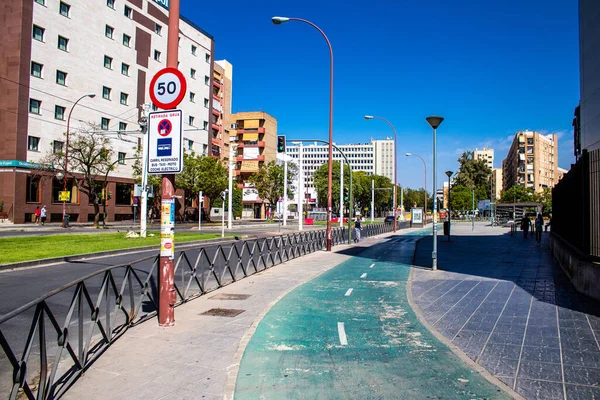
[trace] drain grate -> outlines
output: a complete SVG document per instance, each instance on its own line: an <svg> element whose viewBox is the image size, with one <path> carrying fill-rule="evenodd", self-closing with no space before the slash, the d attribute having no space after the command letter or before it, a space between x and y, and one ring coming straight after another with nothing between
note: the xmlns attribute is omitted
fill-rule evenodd
<svg viewBox="0 0 600 400"><path fill-rule="evenodd" d="M213 296L208 299L219 300L243 300L247 299L252 295L248 294L237 294L225 293L221 293Z"/></svg>
<svg viewBox="0 0 600 400"><path fill-rule="evenodd" d="M214 308L199 314L200 315L214 316L227 317L234 317L244 312L246 310L240 309L230 309L218 308Z"/></svg>

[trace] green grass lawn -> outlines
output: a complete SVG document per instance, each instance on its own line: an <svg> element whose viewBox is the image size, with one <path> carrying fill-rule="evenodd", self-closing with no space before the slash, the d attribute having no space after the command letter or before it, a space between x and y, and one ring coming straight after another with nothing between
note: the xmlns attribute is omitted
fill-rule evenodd
<svg viewBox="0 0 600 400"><path fill-rule="evenodd" d="M159 252L160 234L156 232L154 237L139 238L125 238L126 233L100 233L98 234L86 234L39 236L8 238L0 238L0 264L3 264L57 257L77 255L111 250L126 249L155 245ZM220 237L220 234L193 233L189 232L181 233L177 232L175 236L175 244L177 249L177 243L210 239Z"/></svg>

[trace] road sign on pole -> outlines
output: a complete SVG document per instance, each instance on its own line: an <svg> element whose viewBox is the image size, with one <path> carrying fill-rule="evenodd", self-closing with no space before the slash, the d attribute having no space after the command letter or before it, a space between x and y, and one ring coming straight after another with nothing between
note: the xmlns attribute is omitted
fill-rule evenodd
<svg viewBox="0 0 600 400"><path fill-rule="evenodd" d="M159 174L178 173L182 171L183 167L182 121L182 110L168 110L170 111L155 112L149 113L148 122L148 174Z"/></svg>
<svg viewBox="0 0 600 400"><path fill-rule="evenodd" d="M150 83L149 93L153 104L162 109L171 109L176 107L183 99L186 93L187 87L186 80L183 74L176 68L164 68L155 74Z"/></svg>

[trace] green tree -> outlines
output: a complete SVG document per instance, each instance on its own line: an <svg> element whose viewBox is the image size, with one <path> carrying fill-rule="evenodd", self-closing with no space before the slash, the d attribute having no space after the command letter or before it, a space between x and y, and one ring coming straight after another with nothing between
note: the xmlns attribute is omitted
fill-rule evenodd
<svg viewBox="0 0 600 400"><path fill-rule="evenodd" d="M537 193L536 196L536 201L541 204L542 204L543 212L550 213L552 213L552 192L550 188L545 187L541 193Z"/></svg>
<svg viewBox="0 0 600 400"><path fill-rule="evenodd" d="M328 164L326 163L320 166L313 174L313 181L317 194L317 200L320 205L327 205L328 173ZM340 209L340 161L333 161L332 166L332 207L335 212ZM350 170L344 164L344 188L349 190Z"/></svg>
<svg viewBox="0 0 600 400"><path fill-rule="evenodd" d="M216 199L220 197L222 193L228 187L228 171L219 159L204 155L198 156L193 152L190 154L184 152L184 167L182 173L176 175L176 186L186 192L186 197L198 197L201 190L204 196L208 197L211 208Z"/></svg>
<svg viewBox="0 0 600 400"><path fill-rule="evenodd" d="M260 198L267 201L271 210L271 218L274 218L274 209L280 197L284 196L284 165L278 165L275 161L271 161L261 167L259 171L253 174L248 178L248 182L254 185ZM293 192L291 187L297 172L296 164L288 163L288 196L291 197Z"/></svg>
<svg viewBox="0 0 600 400"><path fill-rule="evenodd" d="M68 149L68 169L65 168L65 154L63 150L55 152L51 148L40 162L40 171L46 176L50 171L55 175L57 171L67 171L63 179L68 179L67 174L72 178L79 192L86 194L94 209L94 227L98 227L99 221L102 184L97 181L114 169L115 163L111 160L113 153L110 139L103 134L99 126L89 123L86 128L70 131Z"/></svg>
<svg viewBox="0 0 600 400"><path fill-rule="evenodd" d="M532 188L528 188L521 186L515 185L502 192L501 199L498 201L501 203L513 203L514 201L519 202L535 202L537 199L534 191Z"/></svg>
<svg viewBox="0 0 600 400"><path fill-rule="evenodd" d="M454 184L456 185L452 185L450 193L450 206L452 211L463 211L472 209L472 190L467 187L463 185L458 185Z"/></svg>
<svg viewBox="0 0 600 400"><path fill-rule="evenodd" d="M477 193L481 194L480 200L486 199L490 199L490 177L492 172L485 161L483 160L474 159L474 153L470 151L465 151L458 160L459 166L459 170L455 176L454 185L458 185L466 187L472 190L476 190L476 201L477 199ZM478 188L483 188L482 191L477 192ZM483 193L487 193L484 196Z"/></svg>

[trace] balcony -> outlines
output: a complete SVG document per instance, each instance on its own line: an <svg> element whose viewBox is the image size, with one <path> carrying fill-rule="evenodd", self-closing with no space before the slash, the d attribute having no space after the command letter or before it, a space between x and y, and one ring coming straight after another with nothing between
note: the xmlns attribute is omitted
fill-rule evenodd
<svg viewBox="0 0 600 400"><path fill-rule="evenodd" d="M219 90L223 86L221 82L215 77L214 81L213 79L213 84L214 86L219 88Z"/></svg>
<svg viewBox="0 0 600 400"><path fill-rule="evenodd" d="M212 144L217 145L221 147L223 146L223 140L213 137L211 140Z"/></svg>
<svg viewBox="0 0 600 400"><path fill-rule="evenodd" d="M215 114L215 116L219 117L221 116L221 112L218 110L214 108L211 111L214 116Z"/></svg>
<svg viewBox="0 0 600 400"><path fill-rule="evenodd" d="M265 156L263 155L259 155L254 159L244 158L244 156L242 155L237 155L235 159L240 162L243 161L253 160L256 161L265 161Z"/></svg>
<svg viewBox="0 0 600 400"><path fill-rule="evenodd" d="M211 126L213 130L215 130L220 131L221 127L219 124L213 123L212 122Z"/></svg>
<svg viewBox="0 0 600 400"><path fill-rule="evenodd" d="M261 127L257 128L248 128L246 129L242 128L238 128L237 131L239 133L265 133L265 129L264 127Z"/></svg>

